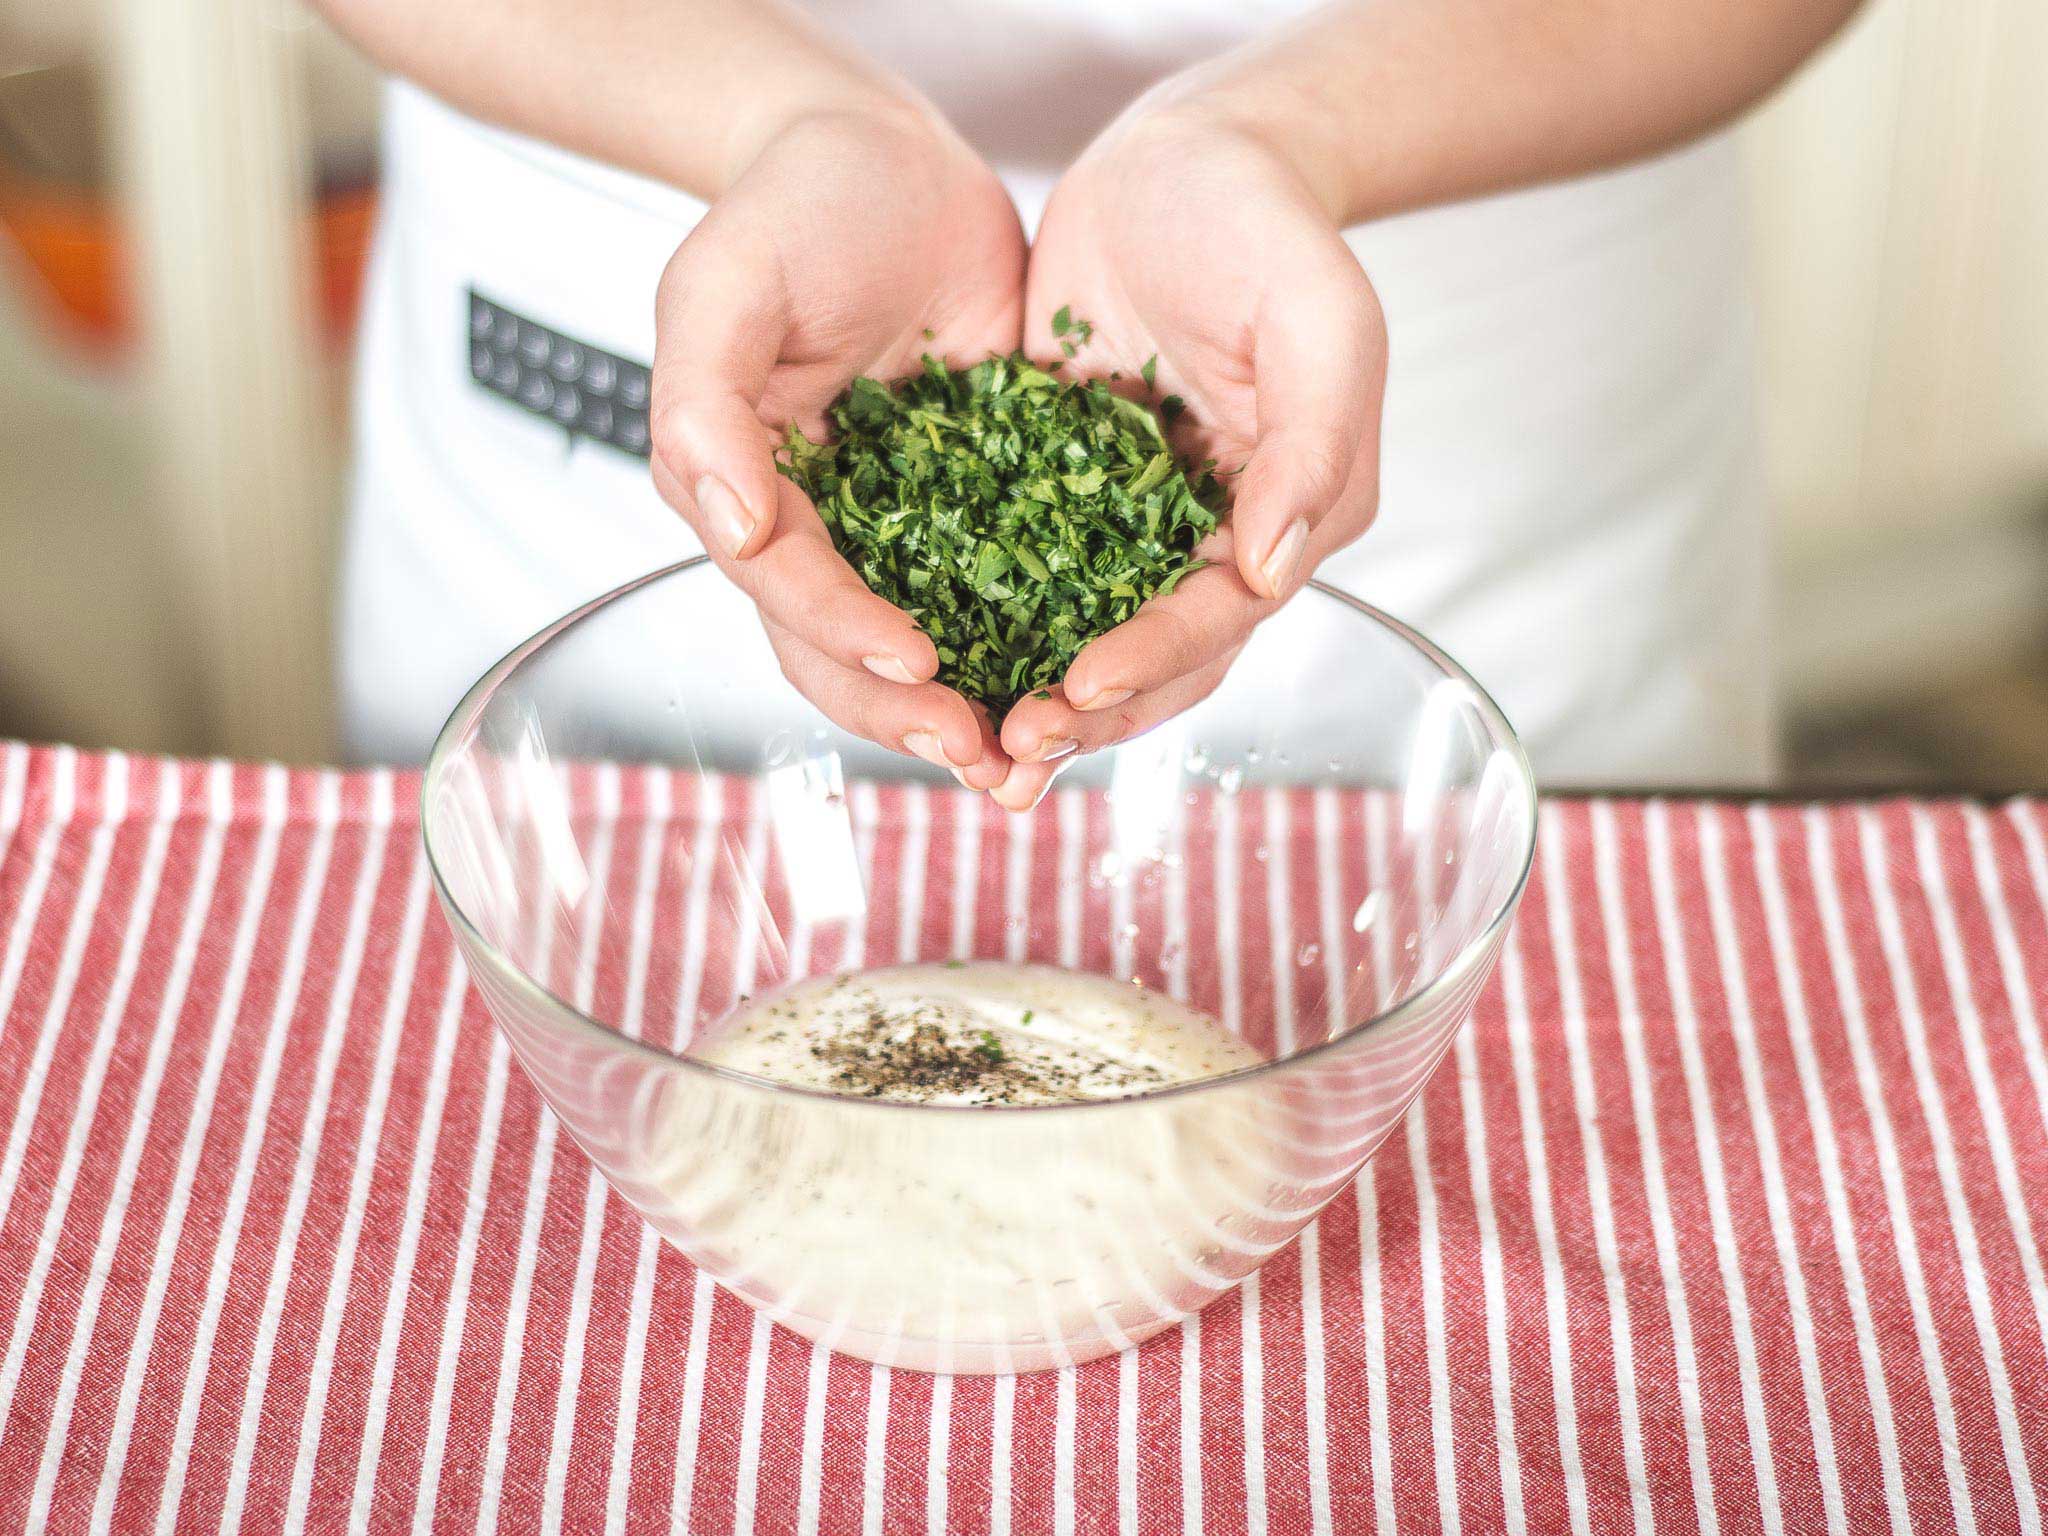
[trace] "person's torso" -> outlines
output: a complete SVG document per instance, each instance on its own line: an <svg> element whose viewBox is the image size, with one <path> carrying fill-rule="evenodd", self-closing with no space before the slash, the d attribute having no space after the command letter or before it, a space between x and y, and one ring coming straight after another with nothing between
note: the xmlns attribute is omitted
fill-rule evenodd
<svg viewBox="0 0 2048 1536"><path fill-rule="evenodd" d="M1632 673L1600 658L1678 647L1734 584L1755 588L1750 380L1737 169L1731 144L1713 141L1625 170L1404 216L1348 232L1387 312L1392 341L1379 524L1322 574L1433 631L1501 693L1532 732L1582 706L1590 668L1618 709ZM474 122L402 83L389 92L385 209L361 387L366 444L381 435L408 484L431 476L448 491L429 519L357 501L359 518L385 518L419 563L495 571L499 608L562 606L694 550L694 539L654 495L643 464L606 446L579 443L475 387L464 364L466 295L478 292L548 326L632 359L652 356L652 295L662 267L704 208L682 192ZM879 0L827 0L811 9L931 96L1000 172L1031 228L1060 169L1139 90L1304 8L1294 3L1153 3L1121 8L1064 0L905 8ZM1549 626L1550 679L1526 669L1531 626ZM1673 571L1688 571L1701 612L1655 590ZM1641 585L1645 600L1621 612L1614 599Z"/></svg>

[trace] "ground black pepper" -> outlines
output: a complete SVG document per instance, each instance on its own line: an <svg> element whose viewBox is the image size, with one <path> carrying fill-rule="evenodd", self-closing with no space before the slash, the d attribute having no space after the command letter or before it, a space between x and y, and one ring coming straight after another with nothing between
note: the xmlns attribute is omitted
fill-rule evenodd
<svg viewBox="0 0 2048 1536"><path fill-rule="evenodd" d="M1005 1050L995 1033L936 1001L889 1002L855 987L847 1000L855 1005L855 1017L809 1047L811 1056L828 1067L828 1083L837 1091L860 1097L916 1100L943 1096L969 1103L999 1103L1082 1097L1080 1089L1102 1069L1082 1072L1056 1058L1036 1053L1027 1057ZM1120 1085L1134 1091L1166 1080L1156 1068L1125 1062L1117 1067ZM834 991L846 988L843 978Z"/></svg>

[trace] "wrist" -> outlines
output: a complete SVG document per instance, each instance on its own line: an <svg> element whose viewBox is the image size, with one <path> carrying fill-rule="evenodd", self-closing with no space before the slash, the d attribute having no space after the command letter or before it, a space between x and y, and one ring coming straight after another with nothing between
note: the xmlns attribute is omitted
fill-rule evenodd
<svg viewBox="0 0 2048 1536"><path fill-rule="evenodd" d="M1132 105L1126 132L1185 143L1190 139L1230 143L1260 155L1291 180L1340 229L1371 214L1354 175L1353 158L1332 130L1335 115L1319 110L1309 95L1280 82L1256 78L1236 78L1208 69L1197 69L1162 83Z"/></svg>
<svg viewBox="0 0 2048 1536"><path fill-rule="evenodd" d="M821 145L853 136L916 160L952 158L965 146L933 108L918 98L864 82L850 83L845 89L812 94L800 101L772 104L729 129L720 159L723 171L712 197L721 195L773 146L815 137Z"/></svg>

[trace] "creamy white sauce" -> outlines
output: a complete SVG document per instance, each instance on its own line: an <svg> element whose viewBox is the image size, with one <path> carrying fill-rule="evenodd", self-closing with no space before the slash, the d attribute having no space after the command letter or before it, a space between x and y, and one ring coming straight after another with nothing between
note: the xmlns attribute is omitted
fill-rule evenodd
<svg viewBox="0 0 2048 1536"><path fill-rule="evenodd" d="M1031 1100L1117 1098L1231 1071L1263 1058L1208 1017L1128 983L1035 966L919 965L812 980L752 1002L692 1048L702 1060L836 1096L790 1094L696 1074L677 1074L664 1107L663 1224L709 1272L799 1331L866 1355L924 1368L1037 1369L1135 1342L1197 1307L1257 1264L1298 1223L1299 1197L1276 1165L1287 1112L1262 1078L1148 1100L1021 1109L916 1107L841 1095L813 1047L876 1012L936 1005L964 1043L992 1034L1008 1062L1066 1086ZM975 1091L953 1089L937 1102L974 1105Z"/></svg>
<svg viewBox="0 0 2048 1536"><path fill-rule="evenodd" d="M1126 1096L1235 1070L1262 1061L1260 1054L1205 1015L1134 983L1042 966L989 962L916 964L806 980L747 1004L691 1049L692 1056L782 1083L906 1102L942 1104L1034 1104Z"/></svg>

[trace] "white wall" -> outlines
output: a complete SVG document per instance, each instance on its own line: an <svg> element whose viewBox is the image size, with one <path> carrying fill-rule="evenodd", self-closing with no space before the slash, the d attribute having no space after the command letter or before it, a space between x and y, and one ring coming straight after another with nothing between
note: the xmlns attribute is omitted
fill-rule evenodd
<svg viewBox="0 0 2048 1536"><path fill-rule="evenodd" d="M1882 0L1746 129L1754 173L1755 239L1771 480L1784 557L1787 666L1795 699L1937 683L1946 670L1984 664L2040 640L2048 587L2042 520L2048 512L2048 81L2048 7L2039 0Z"/></svg>

